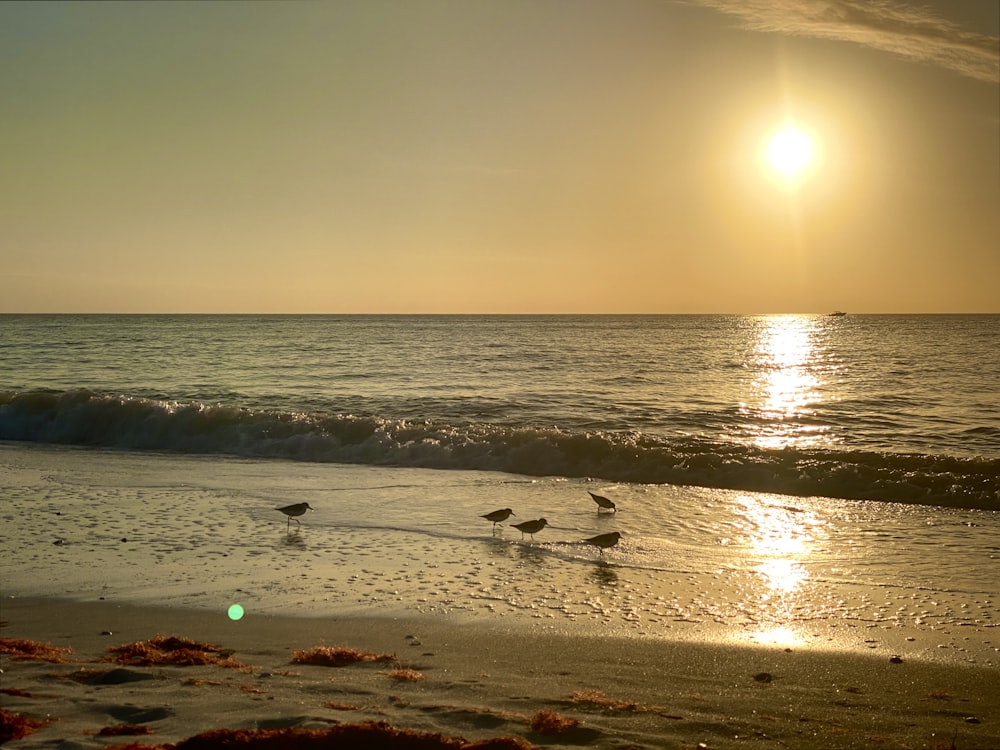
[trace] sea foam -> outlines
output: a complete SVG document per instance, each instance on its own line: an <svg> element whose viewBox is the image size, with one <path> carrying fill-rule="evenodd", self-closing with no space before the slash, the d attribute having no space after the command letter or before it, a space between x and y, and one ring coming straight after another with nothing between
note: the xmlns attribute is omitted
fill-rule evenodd
<svg viewBox="0 0 1000 750"><path fill-rule="evenodd" d="M475 423L389 419L375 415L250 409L193 402L166 401L74 390L0 393L0 439L117 449L426 468L495 471L534 476L592 477L615 482L687 485L785 494L1000 510L1000 460L986 457L964 457L852 450L795 448L771 449L698 437L667 437L634 431L582 430Z"/></svg>

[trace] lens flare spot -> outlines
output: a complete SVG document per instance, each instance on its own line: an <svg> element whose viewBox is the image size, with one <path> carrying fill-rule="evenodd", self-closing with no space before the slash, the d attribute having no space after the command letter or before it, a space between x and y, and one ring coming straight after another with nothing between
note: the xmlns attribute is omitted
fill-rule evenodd
<svg viewBox="0 0 1000 750"><path fill-rule="evenodd" d="M244 609L239 603L233 603L228 609L228 616L231 620L236 621L240 620L244 615Z"/></svg>

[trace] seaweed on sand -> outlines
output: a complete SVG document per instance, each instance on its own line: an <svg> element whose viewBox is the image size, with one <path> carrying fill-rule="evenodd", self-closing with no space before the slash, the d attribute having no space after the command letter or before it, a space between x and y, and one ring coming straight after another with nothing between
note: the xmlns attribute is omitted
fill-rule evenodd
<svg viewBox="0 0 1000 750"><path fill-rule="evenodd" d="M108 651L116 655L116 660L123 664L142 666L165 665L187 666L204 665L215 665L229 668L246 669L246 667L231 658L232 652L213 644L199 642L173 636L157 635L146 641L137 641L117 646L109 647Z"/></svg>
<svg viewBox="0 0 1000 750"><path fill-rule="evenodd" d="M131 736L151 734L153 730L149 727L144 725L118 724L119 725L108 726L103 728L98 731L96 736L102 737L113 736Z"/></svg>
<svg viewBox="0 0 1000 750"><path fill-rule="evenodd" d="M640 704L634 702L628 702L606 697L603 692L594 690L582 690L576 692L571 696L571 700L576 703L584 704L608 710L617 711L628 711L632 712L641 710Z"/></svg>
<svg viewBox="0 0 1000 750"><path fill-rule="evenodd" d="M320 646L307 650L294 650L292 658L292 663L334 667L341 667L361 662L394 662L398 660L395 654L380 654L344 647L336 647Z"/></svg>
<svg viewBox="0 0 1000 750"><path fill-rule="evenodd" d="M364 722L359 724L340 724L321 730L291 729L237 730L222 729L213 730L191 737L174 745L148 745L134 744L119 746L116 750L211 750L230 748L236 750L319 750L332 747L348 747L354 750L530 750L534 747L518 737L501 737L470 743L462 738L396 728L384 722Z"/></svg>
<svg viewBox="0 0 1000 750"><path fill-rule="evenodd" d="M563 716L554 711L547 709L541 709L531 717L529 726L535 731L544 734L558 734L575 728L579 725L579 721L569 718Z"/></svg>
<svg viewBox="0 0 1000 750"><path fill-rule="evenodd" d="M73 651L70 647L59 646L22 639L13 639L1 638L0 643L0 653L6 654L17 660L28 660L43 661L55 663L64 663L68 654Z"/></svg>
<svg viewBox="0 0 1000 750"><path fill-rule="evenodd" d="M20 714L0 708L0 744L9 741L23 738L33 733L46 724L46 721L29 719Z"/></svg>
<svg viewBox="0 0 1000 750"><path fill-rule="evenodd" d="M424 676L421 672L408 668L399 668L386 673L388 677L397 681L409 682L420 681L424 680Z"/></svg>

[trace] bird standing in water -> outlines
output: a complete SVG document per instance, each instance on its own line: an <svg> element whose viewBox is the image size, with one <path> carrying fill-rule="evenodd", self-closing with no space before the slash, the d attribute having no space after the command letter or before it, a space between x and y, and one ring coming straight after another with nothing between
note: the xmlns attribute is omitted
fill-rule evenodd
<svg viewBox="0 0 1000 750"><path fill-rule="evenodd" d="M494 530L497 524L505 520L512 515L516 516L510 508L506 508L504 509L500 509L481 516L487 520L492 522Z"/></svg>
<svg viewBox="0 0 1000 750"><path fill-rule="evenodd" d="M613 512L617 511L615 503L606 497L587 491L598 505L598 513L603 509L607 509Z"/></svg>
<svg viewBox="0 0 1000 750"><path fill-rule="evenodd" d="M517 524L513 524L512 526L522 532L522 540L525 533L529 534L533 541L533 534L536 533L546 526L548 522L545 518L527 521Z"/></svg>
<svg viewBox="0 0 1000 750"><path fill-rule="evenodd" d="M294 518L299 526L301 523L297 517L302 515L308 510L315 510L306 502L304 502L277 508L277 510L285 514L288 518L286 526L286 530L290 529L290 521Z"/></svg>
<svg viewBox="0 0 1000 750"><path fill-rule="evenodd" d="M588 538L583 541L600 549L600 554L603 555L605 549L615 546L618 542L621 536L621 532L616 531Z"/></svg>

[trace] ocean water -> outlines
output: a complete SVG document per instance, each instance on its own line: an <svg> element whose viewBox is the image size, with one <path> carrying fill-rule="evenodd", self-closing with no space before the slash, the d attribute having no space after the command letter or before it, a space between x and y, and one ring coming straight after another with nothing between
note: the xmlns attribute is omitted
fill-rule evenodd
<svg viewBox="0 0 1000 750"><path fill-rule="evenodd" d="M409 316L1 316L0 324L0 542L4 593L115 599L220 609L237 600L251 613L407 612L672 637L709 634L792 645L833 643L997 663L1000 590L1000 316L847 316L563 316L557 317ZM275 508L298 501L316 508L291 525ZM624 536L604 554L583 540L613 530ZM531 538L509 525L541 516L549 525ZM506 506L517 515L496 529L480 515ZM619 512L598 512L589 491L612 497Z"/></svg>
<svg viewBox="0 0 1000 750"><path fill-rule="evenodd" d="M560 316L556 317L350 316L0 316L0 440L138 450L409 467L498 471L537 476L587 477L625 483L688 485L797 495L1000 509L1000 316Z"/></svg>

